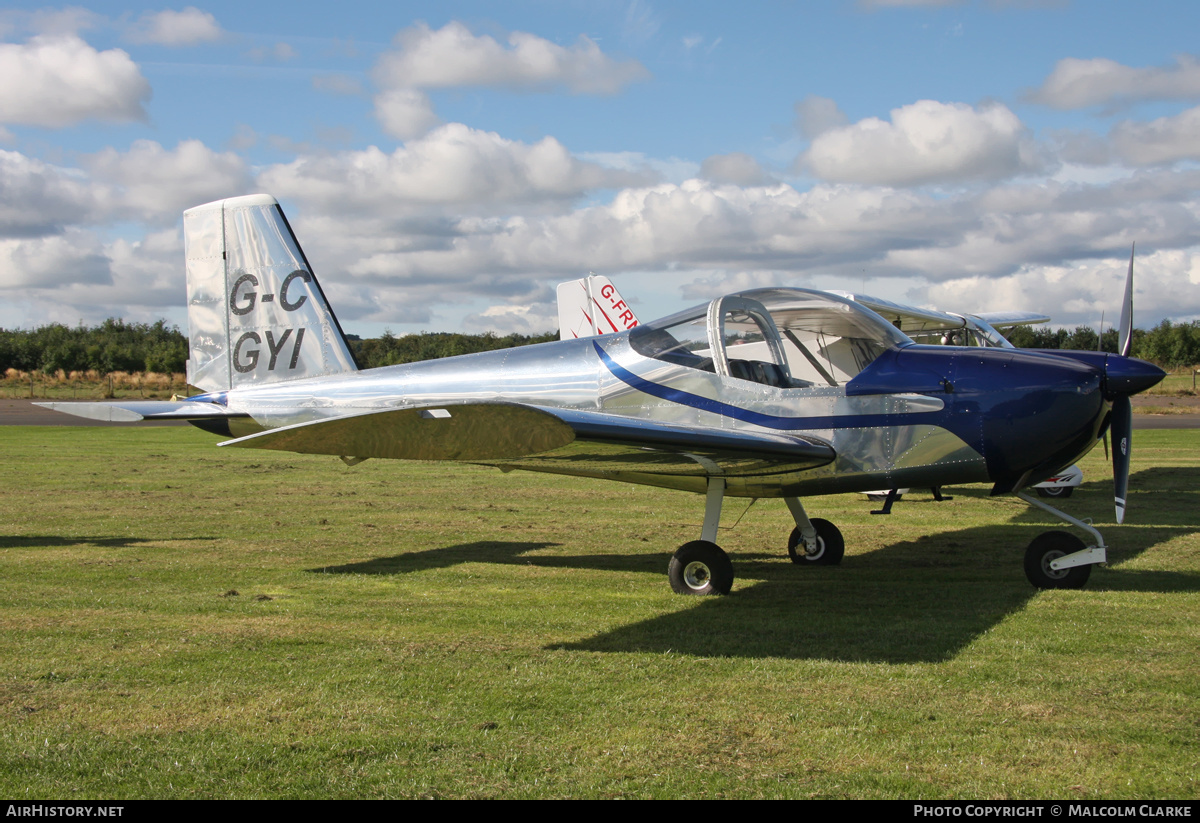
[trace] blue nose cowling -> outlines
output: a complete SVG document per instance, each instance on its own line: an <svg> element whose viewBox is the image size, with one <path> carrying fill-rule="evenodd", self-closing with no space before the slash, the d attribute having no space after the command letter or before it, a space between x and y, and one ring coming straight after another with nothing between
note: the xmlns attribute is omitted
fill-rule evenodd
<svg viewBox="0 0 1200 823"><path fill-rule="evenodd" d="M1104 392L1106 399L1111 400L1123 396L1128 396L1142 392L1159 383L1167 375L1163 370L1148 362L1134 358L1108 355L1104 367Z"/></svg>
<svg viewBox="0 0 1200 823"><path fill-rule="evenodd" d="M1151 363L1138 359L1105 352L1077 350L1036 350L1042 354L1050 354L1088 364L1099 370L1103 376L1102 392L1105 399L1111 402L1119 397L1125 397L1145 391L1160 382L1167 375L1164 371Z"/></svg>

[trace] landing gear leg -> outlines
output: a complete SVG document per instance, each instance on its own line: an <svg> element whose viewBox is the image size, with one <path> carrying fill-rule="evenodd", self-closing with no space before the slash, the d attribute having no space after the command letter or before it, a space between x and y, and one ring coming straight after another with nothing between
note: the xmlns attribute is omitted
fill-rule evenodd
<svg viewBox="0 0 1200 823"><path fill-rule="evenodd" d="M733 567L727 553L716 544L716 540L725 489L724 477L709 477L708 482L704 523L700 540L685 543L674 554L668 568L668 578L675 593L695 595L728 594L734 581Z"/></svg>
<svg viewBox="0 0 1200 823"><path fill-rule="evenodd" d="M901 496L897 488L890 488L883 500L883 507L879 510L872 510L870 514L877 515L890 515L893 504Z"/></svg>
<svg viewBox="0 0 1200 823"><path fill-rule="evenodd" d="M809 518L799 498L789 497L784 499L790 510L797 525L791 534L788 543L788 554L794 564L838 565L844 556L844 540L840 532L834 524L821 518Z"/></svg>
<svg viewBox="0 0 1200 823"><path fill-rule="evenodd" d="M1018 497L1087 532L1095 538L1095 545L1086 547L1082 541L1066 532L1054 531L1042 533L1027 547L1024 564L1027 578L1036 588L1082 588L1090 575L1091 565L1106 562L1106 548L1103 537L1098 530L1086 523L1062 512L1023 491L1018 491Z"/></svg>

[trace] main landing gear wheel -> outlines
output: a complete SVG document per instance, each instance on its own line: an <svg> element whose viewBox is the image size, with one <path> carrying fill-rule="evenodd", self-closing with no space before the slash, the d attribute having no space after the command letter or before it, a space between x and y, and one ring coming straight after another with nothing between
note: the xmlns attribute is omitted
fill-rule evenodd
<svg viewBox="0 0 1200 823"><path fill-rule="evenodd" d="M794 564L838 565L844 557L844 539L837 527L829 521L821 518L812 518L810 521L817 533L816 547L810 551L805 548L799 527L793 529L788 542L788 554Z"/></svg>
<svg viewBox="0 0 1200 823"><path fill-rule="evenodd" d="M1082 588L1089 578L1092 566L1090 564L1059 570L1051 569L1050 563L1059 558L1083 550L1085 546L1082 540L1071 534L1060 531L1050 531L1041 534L1032 541L1026 551L1024 562L1025 571L1028 579L1033 586L1043 589L1075 589Z"/></svg>
<svg viewBox="0 0 1200 823"><path fill-rule="evenodd" d="M1069 486L1057 487L1041 488L1039 487L1035 489L1039 497L1047 498L1067 498L1071 496L1074 488Z"/></svg>
<svg viewBox="0 0 1200 823"><path fill-rule="evenodd" d="M687 542L675 552L669 564L668 575L672 589L678 594L697 595L728 595L734 580L733 566L726 552L714 543L702 540Z"/></svg>

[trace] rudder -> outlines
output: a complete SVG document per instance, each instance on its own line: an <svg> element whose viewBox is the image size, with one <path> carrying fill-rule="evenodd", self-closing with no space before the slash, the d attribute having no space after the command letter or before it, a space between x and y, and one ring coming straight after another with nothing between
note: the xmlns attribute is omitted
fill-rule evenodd
<svg viewBox="0 0 1200 823"><path fill-rule="evenodd" d="M189 384L208 392L350 372L358 370L341 329L277 201L271 195L259 194L221 200L184 211L185 254L188 289L188 317L191 353L187 368Z"/></svg>

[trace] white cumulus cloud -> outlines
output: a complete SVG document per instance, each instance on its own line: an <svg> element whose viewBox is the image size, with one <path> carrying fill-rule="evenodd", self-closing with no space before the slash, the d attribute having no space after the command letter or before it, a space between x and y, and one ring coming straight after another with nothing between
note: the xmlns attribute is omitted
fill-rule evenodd
<svg viewBox="0 0 1200 823"><path fill-rule="evenodd" d="M905 186L974 180L994 180L1036 170L1040 167L1033 141L1017 116L1000 103L977 108L964 104L923 100L891 111L891 122L869 117L856 123L822 132L813 140L809 150L800 156L800 164L820 178L833 181L893 186Z"/></svg>
<svg viewBox="0 0 1200 823"><path fill-rule="evenodd" d="M387 133L402 140L409 140L422 136L441 122L438 118L427 95L419 90L407 88L392 88L375 96L375 114L381 125Z"/></svg>
<svg viewBox="0 0 1200 823"><path fill-rule="evenodd" d="M1159 118L1147 123L1129 121L1116 125L1109 136L1119 156L1127 163L1137 166L1163 164L1185 159L1200 159L1200 107L1195 107L1174 116Z"/></svg>
<svg viewBox="0 0 1200 823"><path fill-rule="evenodd" d="M529 335L542 333L558 328L557 305L546 303L538 303L529 305L493 305L483 311L466 317L465 322L469 327L504 334L516 333Z"/></svg>
<svg viewBox="0 0 1200 823"><path fill-rule="evenodd" d="M755 158L742 152L734 152L727 154L710 156L701 163L701 175L706 178L715 182L746 186L761 185L769 181L769 177Z"/></svg>
<svg viewBox="0 0 1200 823"><path fill-rule="evenodd" d="M90 180L82 172L53 165L17 152L0 150L0 237L17 237L53 234L70 225L90 222L96 214L98 202Z"/></svg>
<svg viewBox="0 0 1200 823"><path fill-rule="evenodd" d="M88 119L115 121L144 120L146 115L143 105L151 96L151 88L138 67L125 51L118 49L98 51L75 35L39 35L22 44L0 44L0 122L56 128L75 124Z"/></svg>
<svg viewBox="0 0 1200 823"><path fill-rule="evenodd" d="M647 179L645 175L607 168L578 159L551 136L532 144L505 139L495 133L474 129L452 122L389 153L376 148L325 155L308 156L264 170L258 180L266 190L310 203L321 213L392 213L410 215L417 209L452 205L458 212L492 212L498 204L522 203L529 207L571 200L595 188L613 188Z"/></svg>
<svg viewBox="0 0 1200 823"><path fill-rule="evenodd" d="M154 223L174 222L185 208L221 198L250 192L252 177L243 159L232 152L217 153L197 140L183 140L172 150L168 150L155 141L139 139L125 153L109 148L84 158L84 164L97 184L104 184L104 196L113 210L124 216L134 217Z"/></svg>
<svg viewBox="0 0 1200 823"><path fill-rule="evenodd" d="M1139 68L1127 66L1107 58L1080 59L1069 58L1061 59L1040 87L1029 95L1031 100L1059 109L1072 109L1129 101L1164 99L1200 99L1200 61L1189 54L1177 58L1172 66Z"/></svg>
<svg viewBox="0 0 1200 823"><path fill-rule="evenodd" d="M92 284L111 284L112 278L109 262L99 241L90 233L73 230L60 235L42 237L0 240L0 290L48 289L85 283Z"/></svg>
<svg viewBox="0 0 1200 823"><path fill-rule="evenodd" d="M649 75L646 69L635 60L617 60L604 54L595 42L582 35L572 47L564 47L530 33L512 32L504 45L488 35L475 35L462 23L454 21L435 31L423 23L401 31L394 40L398 49L382 56L375 69L375 81L383 88L441 88L473 86L531 89L562 86L575 93L611 94Z"/></svg>
<svg viewBox="0 0 1200 823"><path fill-rule="evenodd" d="M1000 277L973 276L953 279L930 287L923 295L931 304L962 312L997 310L1021 310L1048 313L1056 325L1097 324L1103 314L1106 329L1118 320L1128 264L1128 247L1094 259L1075 261L1059 265L1025 266L1011 274ZM1163 316L1178 316L1181 308L1194 315L1200 308L1190 297L1200 285L1200 250L1193 248L1158 251L1138 256L1135 265L1134 313L1136 327L1147 327Z"/></svg>
<svg viewBox="0 0 1200 823"><path fill-rule="evenodd" d="M810 140L827 131L844 126L849 120L832 99L815 95L810 95L794 105L797 130L806 138Z"/></svg>
<svg viewBox="0 0 1200 823"><path fill-rule="evenodd" d="M223 31L212 14L190 6L180 11L168 10L144 13L131 28L128 34L129 38L135 42L151 43L168 46L189 46L219 40L223 35Z"/></svg>

